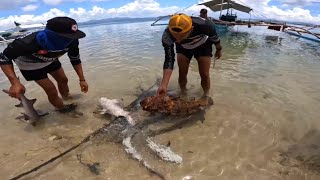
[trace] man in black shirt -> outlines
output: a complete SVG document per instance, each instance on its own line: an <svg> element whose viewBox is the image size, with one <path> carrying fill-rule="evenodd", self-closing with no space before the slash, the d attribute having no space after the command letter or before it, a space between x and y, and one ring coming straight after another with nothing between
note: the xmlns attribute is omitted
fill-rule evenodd
<svg viewBox="0 0 320 180"><path fill-rule="evenodd" d="M218 35L215 30L214 25L211 21L200 17L191 17L184 14L176 14L170 18L168 27L165 30L162 37L162 44L164 48L165 52L165 59L163 67L163 77L162 82L158 90L158 95L166 95L167 88L173 69L175 60L174 45L175 43L176 47L177 58L179 69L179 84L182 91L185 91L187 82L187 75L191 58L194 56L198 60L199 71L201 78L201 85L204 91L203 96L204 98L208 95L210 88L210 78L209 73L211 61L212 53L212 45L214 44L216 48L215 57L220 58L222 54L221 53L222 48L220 44L220 40Z"/></svg>
<svg viewBox="0 0 320 180"><path fill-rule="evenodd" d="M43 88L46 93L51 104L59 110L64 110L67 108L60 97L58 96L58 92L53 82L49 79L47 74L50 74L57 82L59 91L63 99L64 98L69 98L69 93L68 80L62 68L58 58L64 54L67 53L74 68L79 78L79 82L81 91L86 93L88 90L88 85L85 80L80 59L79 51L78 47L79 43L78 39L85 37L85 33L79 30L75 20L67 17L57 17L47 21L46 28L43 30L25 35L16 39L11 43L7 47L0 55L0 65L2 70L10 81L11 85L9 92L9 95L14 98L19 98L20 94L25 94L25 88L21 83L14 72L13 61L19 68L22 74L27 81L34 81Z"/></svg>

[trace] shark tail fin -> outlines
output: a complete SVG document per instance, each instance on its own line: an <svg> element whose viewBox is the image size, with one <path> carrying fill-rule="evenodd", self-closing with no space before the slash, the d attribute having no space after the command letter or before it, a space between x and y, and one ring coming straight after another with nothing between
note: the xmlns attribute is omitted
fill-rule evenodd
<svg viewBox="0 0 320 180"><path fill-rule="evenodd" d="M25 122L29 120L29 116L23 113L21 113L22 115L17 117L16 119L25 121Z"/></svg>

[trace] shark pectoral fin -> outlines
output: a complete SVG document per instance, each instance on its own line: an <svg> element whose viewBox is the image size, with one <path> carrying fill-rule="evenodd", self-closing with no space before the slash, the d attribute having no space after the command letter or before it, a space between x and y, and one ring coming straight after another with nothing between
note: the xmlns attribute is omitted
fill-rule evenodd
<svg viewBox="0 0 320 180"><path fill-rule="evenodd" d="M35 103L37 99L34 99L30 100L33 105Z"/></svg>
<svg viewBox="0 0 320 180"><path fill-rule="evenodd" d="M23 105L21 101L19 104L15 105L15 107L23 107Z"/></svg>
<svg viewBox="0 0 320 180"><path fill-rule="evenodd" d="M25 118L26 117L22 115L17 117L14 119L20 120L24 120Z"/></svg>
<svg viewBox="0 0 320 180"><path fill-rule="evenodd" d="M23 113L24 120L29 120L30 119L28 115L24 114Z"/></svg>
<svg viewBox="0 0 320 180"><path fill-rule="evenodd" d="M24 122L28 122L29 118L26 114L22 113L21 114L23 115L16 117L16 119Z"/></svg>

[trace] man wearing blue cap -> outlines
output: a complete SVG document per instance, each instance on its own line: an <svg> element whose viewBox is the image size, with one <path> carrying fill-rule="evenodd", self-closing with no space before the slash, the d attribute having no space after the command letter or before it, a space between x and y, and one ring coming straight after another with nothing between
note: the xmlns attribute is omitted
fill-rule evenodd
<svg viewBox="0 0 320 180"><path fill-rule="evenodd" d="M79 30L75 20L68 17L56 17L47 21L46 28L43 30L26 35L15 40L7 46L7 47L0 55L0 64L1 68L9 80L11 84L9 95L14 98L19 98L20 94L25 94L25 88L21 83L14 72L13 61L14 61L27 81L34 81L43 88L47 95L49 102L61 112L71 108L71 106L65 105L62 100L58 95L57 89L52 81L48 77L49 73L57 82L59 91L63 99L64 98L69 98L69 93L68 80L62 68L58 58L67 53L74 68L79 78L80 87L82 92L86 93L88 90L88 85L84 77L78 47L79 43L78 39L85 37L85 33Z"/></svg>

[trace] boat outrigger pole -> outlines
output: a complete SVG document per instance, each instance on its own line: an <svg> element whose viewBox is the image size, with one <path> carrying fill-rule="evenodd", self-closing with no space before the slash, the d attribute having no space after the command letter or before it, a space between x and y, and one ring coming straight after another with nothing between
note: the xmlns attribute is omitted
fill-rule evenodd
<svg viewBox="0 0 320 180"><path fill-rule="evenodd" d="M221 6L220 14L219 19L221 19L222 13L222 9L223 11L222 7L224 6ZM224 0L222 0L221 3L222 5L224 2Z"/></svg>

